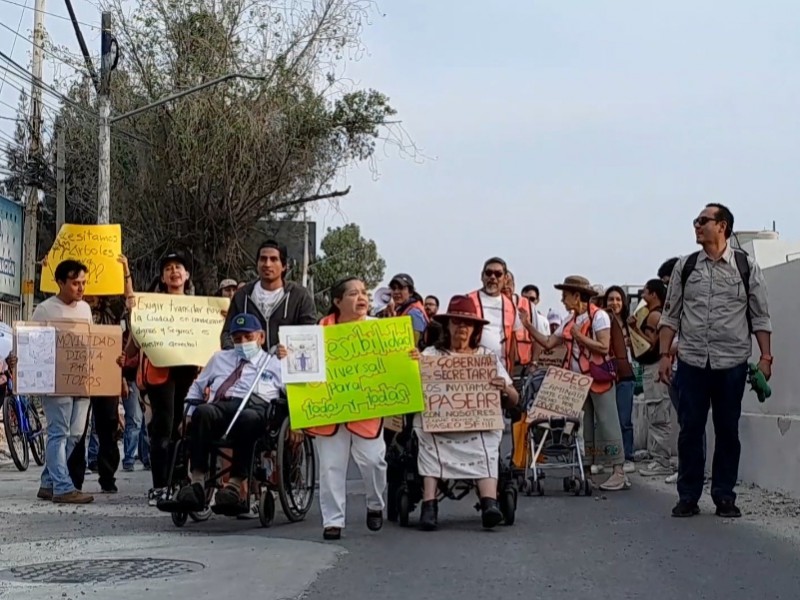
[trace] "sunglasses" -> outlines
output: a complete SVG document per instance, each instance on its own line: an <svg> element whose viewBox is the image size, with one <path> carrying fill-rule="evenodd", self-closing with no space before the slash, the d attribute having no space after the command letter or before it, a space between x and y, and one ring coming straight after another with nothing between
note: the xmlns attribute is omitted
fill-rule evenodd
<svg viewBox="0 0 800 600"><path fill-rule="evenodd" d="M695 227L700 227L704 226L710 222L718 222L719 219L712 217L702 216L694 219L693 224Z"/></svg>
<svg viewBox="0 0 800 600"><path fill-rule="evenodd" d="M487 269L485 270L484 271L484 276L489 277L494 277L498 279L499 279L505 276L505 272L501 270L497 270Z"/></svg>
<svg viewBox="0 0 800 600"><path fill-rule="evenodd" d="M450 321L454 326L473 326L475 322L468 320L456 318L451 318Z"/></svg>

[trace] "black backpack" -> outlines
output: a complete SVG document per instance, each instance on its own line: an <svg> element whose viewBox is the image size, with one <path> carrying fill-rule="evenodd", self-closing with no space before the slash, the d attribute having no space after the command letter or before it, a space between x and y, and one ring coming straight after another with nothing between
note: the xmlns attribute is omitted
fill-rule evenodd
<svg viewBox="0 0 800 600"><path fill-rule="evenodd" d="M733 249L735 261L738 270L745 290L747 301L747 310L746 315L748 327L751 334L753 333L751 312L749 302L750 280L751 271L747 253L742 250L737 249ZM685 286L690 275L695 269L699 255L699 250L689 255L681 270L681 278L682 292L685 292Z"/></svg>

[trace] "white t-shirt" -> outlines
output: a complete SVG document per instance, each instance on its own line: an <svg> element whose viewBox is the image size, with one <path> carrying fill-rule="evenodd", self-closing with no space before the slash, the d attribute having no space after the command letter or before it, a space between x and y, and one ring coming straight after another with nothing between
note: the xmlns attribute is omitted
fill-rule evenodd
<svg viewBox="0 0 800 600"><path fill-rule="evenodd" d="M483 318L490 323L484 326L480 344L485 347L493 351L501 360L505 365L506 357L505 334L503 327L503 295L490 296L479 290L478 294L483 312ZM514 332L521 331L523 327L517 310L515 313L515 321L513 327Z"/></svg>
<svg viewBox="0 0 800 600"><path fill-rule="evenodd" d="M276 306L284 297L284 288L282 287L275 290L265 290L258 282L254 287L251 296L252 301L254 302L265 319L269 319L272 312Z"/></svg>
<svg viewBox="0 0 800 600"><path fill-rule="evenodd" d="M82 300L70 305L64 303L56 296L51 296L39 304L34 311L32 317L32 321L40 322L57 320L84 321L92 324L93 320L90 306L86 302Z"/></svg>
<svg viewBox="0 0 800 600"><path fill-rule="evenodd" d="M592 321L592 329L595 336L600 332L611 328L611 322L608 313L603 310L597 310ZM578 344L573 344L570 369L575 372L581 372L579 361L581 349ZM563 319L561 324L554 334L557 337L563 339L564 328L571 323L573 316L572 312ZM589 318L588 311L577 317L577 325L582 326Z"/></svg>
<svg viewBox="0 0 800 600"><path fill-rule="evenodd" d="M550 328L549 323L546 316L539 312L535 310L533 318L534 319L533 324L534 328L541 333L546 336L550 336Z"/></svg>

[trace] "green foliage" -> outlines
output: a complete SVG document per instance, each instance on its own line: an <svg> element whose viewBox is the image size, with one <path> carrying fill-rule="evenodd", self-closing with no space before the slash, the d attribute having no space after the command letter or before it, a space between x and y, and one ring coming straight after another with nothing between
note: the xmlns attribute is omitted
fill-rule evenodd
<svg viewBox="0 0 800 600"><path fill-rule="evenodd" d="M379 254L375 242L362 237L359 226L353 223L332 229L330 227L321 242L321 257L311 266L311 272L314 278L315 289L319 290L316 294L317 307L320 313L325 314L330 306L330 289L339 281L347 277L358 277L363 280L368 289L374 288L383 280L386 264Z"/></svg>

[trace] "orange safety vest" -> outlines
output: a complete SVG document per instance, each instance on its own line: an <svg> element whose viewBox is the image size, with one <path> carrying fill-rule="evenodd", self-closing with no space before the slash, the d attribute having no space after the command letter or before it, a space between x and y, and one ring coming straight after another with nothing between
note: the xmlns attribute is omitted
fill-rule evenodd
<svg viewBox="0 0 800 600"><path fill-rule="evenodd" d="M408 315L412 309L417 308L422 314L424 318L426 323L431 322L425 310L423 303L417 300L406 305L402 312L396 314L395 316L399 317Z"/></svg>
<svg viewBox="0 0 800 600"><path fill-rule="evenodd" d="M501 294L503 310L502 320L503 342L505 346L506 360L506 367L509 373L512 371L514 366L513 361L514 348L516 340L514 334L513 329L517 314L517 310L512 300ZM480 298L479 291L474 291L468 295L473 301L479 312L479 317L484 318L484 311Z"/></svg>
<svg viewBox="0 0 800 600"><path fill-rule="evenodd" d="M517 359L519 364L524 366L532 363L533 357L533 340L528 330L524 328L516 332L517 350ZM534 314L535 309L531 301L525 297L519 297L517 304L518 310L522 310L528 313L532 321L535 322L536 315Z"/></svg>
<svg viewBox="0 0 800 600"><path fill-rule="evenodd" d="M603 365L608 359L608 357L580 348L580 356L578 360L581 373L585 375L590 375L590 362L599 365ZM571 370L571 362L574 357L573 353L572 324L578 316L574 316L565 325L562 332L566 352L563 365L564 369ZM590 336L590 329L596 313L600 309L590 303L589 308L589 318L585 321L581 327L581 334L585 336ZM592 393L601 394L611 389L613 382L606 382L602 383L594 382L590 388Z"/></svg>
<svg viewBox="0 0 800 600"><path fill-rule="evenodd" d="M378 438L381 432L383 424L383 418L377 418L345 423L345 427L353 434L366 439L374 439ZM309 428L304 431L314 436L329 437L334 435L338 432L339 424ZM319 324L322 326L336 325L336 314L330 314L320 320Z"/></svg>

